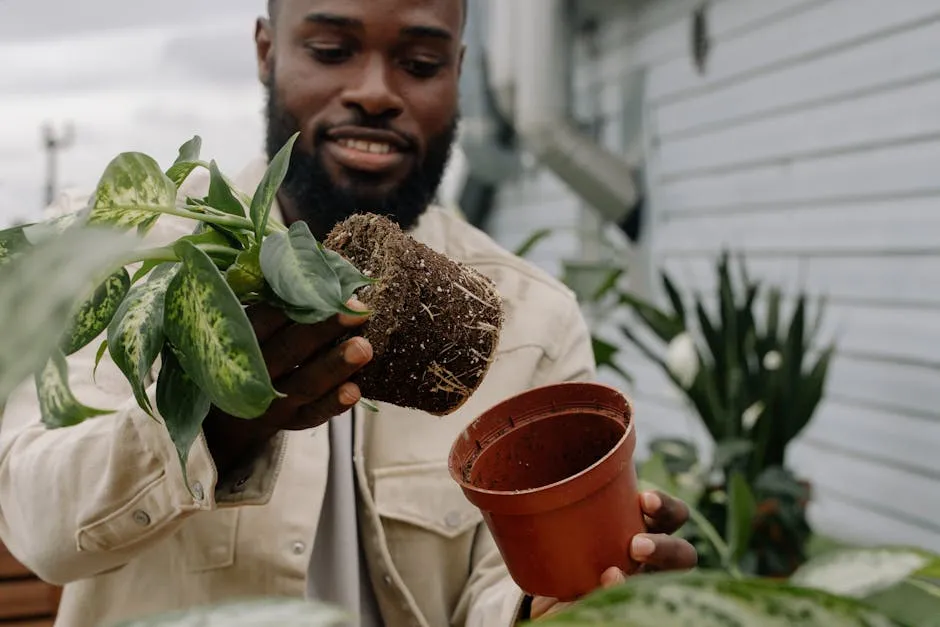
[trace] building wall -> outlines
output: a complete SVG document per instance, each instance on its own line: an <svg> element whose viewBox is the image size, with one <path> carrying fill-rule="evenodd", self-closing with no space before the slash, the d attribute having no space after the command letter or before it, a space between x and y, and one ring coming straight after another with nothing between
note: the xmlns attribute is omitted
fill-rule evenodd
<svg viewBox="0 0 940 627"><path fill-rule="evenodd" d="M576 48L573 84L577 117L598 123L599 137L611 149L623 151L640 129L654 220L647 251L638 257L639 274L664 266L686 286L710 289L714 259L722 247L747 253L752 274L779 284L792 295L799 289L827 297L826 333L838 340L839 353L832 366L827 397L813 423L790 452L791 465L812 479L816 493L811 517L820 531L859 541L913 543L940 550L940 300L940 3L930 0L887 3L880 0L714 0L708 14L711 49L704 75L698 73L689 54L693 1L665 0L628 3L598 0L586 4L600 15L595 58L581 40ZM509 247L545 223L569 230L533 253L538 264L557 273L561 258L578 257L591 247L570 233L585 225L585 211L548 173L537 171L503 188L491 231ZM662 376L638 356L629 355L624 363L635 375L639 434L688 433L701 440L701 430Z"/></svg>

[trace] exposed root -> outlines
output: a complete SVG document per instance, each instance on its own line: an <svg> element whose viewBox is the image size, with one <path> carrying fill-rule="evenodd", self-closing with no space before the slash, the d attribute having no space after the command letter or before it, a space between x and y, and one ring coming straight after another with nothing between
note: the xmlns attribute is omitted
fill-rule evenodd
<svg viewBox="0 0 940 627"><path fill-rule="evenodd" d="M459 380L452 372L445 368L435 361L430 364L427 372L434 377L436 381L432 392L443 392L457 395L464 398L469 396L470 391L468 387Z"/></svg>
<svg viewBox="0 0 940 627"><path fill-rule="evenodd" d="M463 292L469 297L489 308L495 309L497 307L492 303L490 303L482 299L460 284L458 283L454 283L454 286Z"/></svg>

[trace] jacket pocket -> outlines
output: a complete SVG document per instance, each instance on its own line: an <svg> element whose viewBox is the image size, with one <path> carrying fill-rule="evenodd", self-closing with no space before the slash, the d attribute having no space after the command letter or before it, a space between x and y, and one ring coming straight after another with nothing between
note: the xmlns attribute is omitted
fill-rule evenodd
<svg viewBox="0 0 940 627"><path fill-rule="evenodd" d="M180 554L187 572L201 572L228 567L234 565L239 511L236 507L218 510L198 513L186 520L176 535L180 545Z"/></svg>
<svg viewBox="0 0 940 627"><path fill-rule="evenodd" d="M480 511L467 500L459 486L449 476L447 465L443 462L431 462L373 469L374 495L377 512L381 518L409 524L447 539L454 539L474 529L483 520Z"/></svg>

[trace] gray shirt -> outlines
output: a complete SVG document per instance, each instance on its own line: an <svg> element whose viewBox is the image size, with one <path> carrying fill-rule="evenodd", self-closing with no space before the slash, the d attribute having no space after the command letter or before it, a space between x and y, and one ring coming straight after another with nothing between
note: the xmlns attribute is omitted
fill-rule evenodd
<svg viewBox="0 0 940 627"><path fill-rule="evenodd" d="M357 485L353 463L353 411L332 419L324 428L329 429L330 445L330 460L326 492L310 562L308 567L307 588L308 597L338 606L355 615L347 627L379 627L383 625L374 595L359 537Z"/></svg>

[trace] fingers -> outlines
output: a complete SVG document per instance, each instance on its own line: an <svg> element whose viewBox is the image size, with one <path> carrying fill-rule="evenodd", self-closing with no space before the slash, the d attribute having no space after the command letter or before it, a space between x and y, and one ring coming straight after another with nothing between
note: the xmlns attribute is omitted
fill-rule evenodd
<svg viewBox="0 0 940 627"><path fill-rule="evenodd" d="M611 567L602 574L600 582L602 588L609 588L617 586L625 582L626 578L625 574L619 567Z"/></svg>
<svg viewBox="0 0 940 627"><path fill-rule="evenodd" d="M367 317L342 314L317 324L290 324L280 327L276 332L261 340L262 352L271 377L276 380L280 378L308 360L330 344L347 333L349 329L361 325ZM365 309L360 303L353 301L349 305L354 308ZM271 315L262 311L259 316Z"/></svg>
<svg viewBox="0 0 940 627"><path fill-rule="evenodd" d="M362 399L360 391L356 384L346 382L316 402L305 405L298 410L288 429L293 430L300 430L318 427L334 417L343 414Z"/></svg>
<svg viewBox="0 0 940 627"><path fill-rule="evenodd" d="M361 337L353 337L322 355L312 359L279 382L277 388L282 392L291 396L298 405L316 402L335 388L344 383L373 358L371 343Z"/></svg>
<svg viewBox="0 0 940 627"><path fill-rule="evenodd" d="M630 550L632 559L644 566L646 570L689 570L697 566L698 558L695 548L685 540L665 534L639 534L632 539Z"/></svg>
<svg viewBox="0 0 940 627"><path fill-rule="evenodd" d="M551 597L534 597L532 602L530 615L533 620L544 618L554 615L572 606L572 602L560 602L556 599Z"/></svg>
<svg viewBox="0 0 940 627"><path fill-rule="evenodd" d="M685 503L659 491L641 493L641 507L644 513L648 531L652 533L663 534L672 534L679 530L689 520L689 510Z"/></svg>
<svg viewBox="0 0 940 627"><path fill-rule="evenodd" d="M269 304L263 302L254 304L246 308L246 314L251 324L260 343L264 343L270 338L279 330L289 325L290 321L281 310Z"/></svg>

